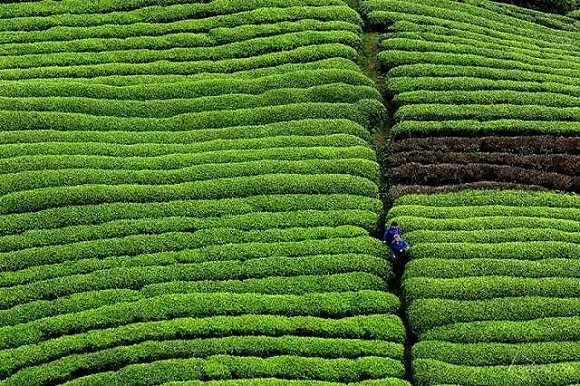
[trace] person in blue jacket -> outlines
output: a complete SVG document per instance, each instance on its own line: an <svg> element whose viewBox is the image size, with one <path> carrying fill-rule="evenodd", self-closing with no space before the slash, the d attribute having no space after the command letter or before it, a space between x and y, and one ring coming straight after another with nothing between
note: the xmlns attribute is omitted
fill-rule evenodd
<svg viewBox="0 0 580 386"><path fill-rule="evenodd" d="M388 229L385 230L383 237L383 242L388 244L390 246L394 239L395 235L403 236L402 235L402 231L399 226L397 222L393 221Z"/></svg>
<svg viewBox="0 0 580 386"><path fill-rule="evenodd" d="M404 240L402 239L400 235L396 234L390 246L395 260L398 260L403 256L407 255L409 251L410 247L408 243Z"/></svg>

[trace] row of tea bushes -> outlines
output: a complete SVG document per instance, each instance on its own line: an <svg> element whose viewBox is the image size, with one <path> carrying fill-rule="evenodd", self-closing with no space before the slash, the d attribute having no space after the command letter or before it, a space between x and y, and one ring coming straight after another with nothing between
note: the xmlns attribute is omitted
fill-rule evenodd
<svg viewBox="0 0 580 386"><path fill-rule="evenodd" d="M451 384L474 385L562 385L580 382L580 344L577 331L580 308L580 216L580 198L576 195L514 191L464 191L457 193L400 196L389 214L389 220L397 220L405 231L405 238L411 241L411 260L407 265L402 284L410 325L419 340L413 347L413 376L418 385Z"/></svg>

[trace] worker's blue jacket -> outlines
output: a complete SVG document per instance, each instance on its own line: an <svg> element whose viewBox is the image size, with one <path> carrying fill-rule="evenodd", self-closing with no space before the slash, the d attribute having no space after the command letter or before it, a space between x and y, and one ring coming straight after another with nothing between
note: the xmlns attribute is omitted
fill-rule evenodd
<svg viewBox="0 0 580 386"><path fill-rule="evenodd" d="M391 247L392 251L396 254L398 254L407 249L408 247L409 249L409 245L405 240L401 239L397 241L396 240L391 243Z"/></svg>
<svg viewBox="0 0 580 386"><path fill-rule="evenodd" d="M385 241L390 244L393 242L395 234L396 235L402 235L402 230L398 227L390 226L384 233L383 237L383 241Z"/></svg>

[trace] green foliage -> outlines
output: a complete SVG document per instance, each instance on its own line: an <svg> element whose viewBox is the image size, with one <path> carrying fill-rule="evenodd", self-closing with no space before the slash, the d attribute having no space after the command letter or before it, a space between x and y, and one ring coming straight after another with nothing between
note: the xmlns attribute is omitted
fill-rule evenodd
<svg viewBox="0 0 580 386"><path fill-rule="evenodd" d="M310 210L321 211L344 210L359 210L380 213L380 204L376 198L344 194L337 194L324 195L304 194L258 195L212 200L169 200L162 202L142 203L120 202L104 204L71 206L59 207L31 213L0 215L0 234L6 235L24 232L30 230L42 230L64 228L80 225L93 225L118 220L132 220L152 218L175 217L191 217L195 218L214 217L220 217L225 221L233 216L242 215L248 215L254 212L259 213L277 213Z"/></svg>
<svg viewBox="0 0 580 386"><path fill-rule="evenodd" d="M214 381L210 381L206 382L202 381L187 381L166 383L163 385L172 386L226 386L230 385L244 386L248 385L267 386L285 385L292 386L341 386L346 384L340 383L319 381L307 380L289 380L270 378L255 378L251 379L246 379ZM370 380L359 382L349 382L348 385L355 386L372 386L376 385L387 386L408 386L409 382L395 378L383 378L385 379Z"/></svg>
<svg viewBox="0 0 580 386"><path fill-rule="evenodd" d="M176 84L180 82L205 81L209 81L218 79L225 80L233 80L246 79L255 80L258 78L295 72L317 70L341 70L352 71L360 73L360 69L356 63L351 60L339 56L335 57L330 56L319 60L315 59L307 62L299 62L275 63L270 66L237 71L230 73L217 73L207 72L188 74L169 73L134 75L131 76L111 74L103 76L96 76L92 78L70 79L59 79L59 81L71 81L80 80L85 84L92 85L99 84L123 87L138 85L154 85ZM25 81L34 81L34 79L28 79ZM164 65L158 62L157 66Z"/></svg>
<svg viewBox="0 0 580 386"><path fill-rule="evenodd" d="M509 276L519 278L546 278L550 277L571 278L580 278L580 259L552 258L547 258L539 260L527 260L483 258L457 259L431 259L427 258L412 260L406 267L406 275L410 278L416 277L429 278L451 278L493 276Z"/></svg>
<svg viewBox="0 0 580 386"><path fill-rule="evenodd" d="M475 243L467 243L459 242L450 244L428 243L423 243L414 247L411 253L413 258L431 258L436 255L437 258L450 259L490 258L499 259L540 260L547 258L555 258L576 259L580 259L580 245L576 244L554 241L531 241L529 242L504 242L499 245L495 243L487 243L483 244ZM536 233L541 235L541 231Z"/></svg>
<svg viewBox="0 0 580 386"><path fill-rule="evenodd" d="M503 99L505 95L510 95L520 99L528 93L533 93L533 96L546 94L546 101L548 96L555 95L562 100L575 100L567 96L580 97L580 86L570 85L547 81L543 83L523 80L509 80L478 78L474 72L473 76L466 75L457 77L447 76L427 76L415 78L403 75L391 78L387 84L389 90L396 95L397 100L405 101L405 93L413 93L409 95L421 98L427 96L431 99L438 97L442 99L448 96L470 96L477 97L484 95ZM399 67L390 73L401 72L405 67ZM427 91L438 91L438 93L431 93ZM503 70L497 73L506 74ZM508 99L513 102L513 98Z"/></svg>
<svg viewBox="0 0 580 386"><path fill-rule="evenodd" d="M484 321L478 321L467 323L459 323L435 328L424 333L422 337L427 340L431 339L462 343L476 343L481 342L485 343L500 342L506 343L523 342L539 342L562 341L578 342L580 335L580 318L573 316L571 317L552 317L521 321L502 320Z"/></svg>
<svg viewBox="0 0 580 386"><path fill-rule="evenodd" d="M497 88L501 88L502 81L516 82L519 86L524 82L545 82L567 89L570 87L576 87L580 85L580 80L575 77L569 77L544 73L543 72L512 69L481 67L469 65L461 66L422 63L406 65L394 68L389 71L390 78L387 82L395 81L400 77L408 78L413 76L422 77L434 77L439 78L439 81L445 81L445 78L454 78L458 79L467 78L471 82L477 82L483 79L497 84ZM453 88L453 82L450 82L450 88Z"/></svg>
<svg viewBox="0 0 580 386"><path fill-rule="evenodd" d="M80 146L69 140L59 141L60 150L57 144L51 146L47 143L33 148L30 155L25 155L23 147L11 145L4 147L8 151L20 154L10 158L0 159L0 170L7 173L14 173L30 171L61 169L95 169L107 171L122 168L129 173L138 170L164 170L170 172L176 169L212 164L216 167L229 162L233 164L260 161L267 163L278 161L343 162L347 160L353 163L359 162L374 161L376 156L372 150L357 139L340 134L309 138L290 136L267 141L261 140L250 141L257 147L253 150L244 148L250 144L243 140L214 143L204 143L209 148L216 146L217 150L195 153L170 153L172 149L186 149L194 147L189 145L152 145L104 145L95 143L86 147L86 152L93 155L65 154L80 151ZM32 136L41 143L43 135L36 132L19 132L12 132L12 136L19 136L23 142ZM80 137L77 141L83 141L91 135L89 131L78 136L78 132L68 135L61 133L54 135L60 137ZM242 149L218 150L226 144ZM159 134L156 132L147 134L171 137L170 133ZM129 155L125 158L116 157L115 153ZM148 157L146 153L159 153ZM274 147L259 148L269 144ZM308 141L312 142L312 146L308 146ZM100 142L106 142L104 137ZM284 147L285 143L291 147ZM136 154L130 157L131 152Z"/></svg>
<svg viewBox="0 0 580 386"><path fill-rule="evenodd" d="M143 185L86 185L48 188L11 193L0 198L0 214L20 213L43 210L60 206L122 202L152 202L181 200L194 197L202 200L250 196L262 194L348 194L372 197L376 197L378 192L377 184L365 178L346 175L310 175L288 174L270 174L257 176L226 178L215 180L192 182L178 184L149 186Z"/></svg>
<svg viewBox="0 0 580 386"><path fill-rule="evenodd" d="M234 13L246 9L259 8L264 6L265 2L261 1L256 1L251 5L241 1L233 1L183 0L129 0L119 3L114 0L97 0L87 3L81 0L69 0L65 2L33 2L30 4L9 4L2 8L0 15L4 18L56 15L69 13L74 14L81 14L102 13L137 10L146 7L153 7L158 11L164 7L179 4L189 4L189 7L200 12L221 11L227 11L223 13ZM333 5L342 5L341 0L293 0L289 1L272 1L268 3L274 6L286 6L306 5L310 6Z"/></svg>
<svg viewBox="0 0 580 386"><path fill-rule="evenodd" d="M311 160L289 161L265 160L246 162L236 162L212 164L203 164L195 166L169 170L104 170L87 168L33 171L9 174L0 176L0 194L4 195L9 193L50 187L105 184L114 185L128 184L135 185L168 185L201 181L205 181L256 175L276 174L282 171L287 174L306 175L351 175L365 178L371 181L378 181L378 166L375 161L367 160L341 159L337 160Z"/></svg>
<svg viewBox="0 0 580 386"><path fill-rule="evenodd" d="M504 191L465 191L455 193L410 195L399 197L387 218L401 223L405 237L411 244L411 261L407 264L402 284L411 329L417 334L418 341L413 348L413 374L417 384L522 385L564 384L577 382L580 347L577 342L580 289L579 208L578 195L543 192Z"/></svg>
<svg viewBox="0 0 580 386"><path fill-rule="evenodd" d="M302 47L329 44L339 44L351 47L357 47L361 44L358 35L345 31L307 31L303 32L293 32L275 36L251 39L244 41L209 47L199 47L195 49L175 47L168 49L154 46L149 49L129 49L117 51L93 52L71 52L53 53L42 55L0 56L0 69L23 69L36 67L63 66L73 66L122 63L126 64L149 63L162 60L169 61L191 62L200 61L215 61L229 59L253 57L277 50L283 50L288 51Z"/></svg>
<svg viewBox="0 0 580 386"><path fill-rule="evenodd" d="M532 363L538 365L562 362L579 362L580 352L580 344L576 342L556 341L550 342L510 344L506 343L489 343L461 344L436 341L424 341L414 345L413 354L415 358L440 360L448 363L461 365L467 362L472 366L526 365Z"/></svg>
<svg viewBox="0 0 580 386"><path fill-rule="evenodd" d="M394 315L388 314L348 317L337 319L327 319L318 317L302 316L289 317L272 315L217 316L204 318L180 318L169 320L142 322L119 326L115 328L89 331L79 334L67 335L33 345L26 345L0 352L0 372L4 375L10 375L22 368L64 357L71 353L87 351L91 348L101 350L141 342L146 340L161 341L181 338L196 339L206 339L236 336L253 336L288 337L300 335L334 339L348 339L352 340L373 339L369 342L380 342L392 352L400 354L404 337L404 328L400 319Z"/></svg>
<svg viewBox="0 0 580 386"><path fill-rule="evenodd" d="M261 263L252 259L274 259L268 261L280 263L295 272L303 265L310 264L322 270L330 264L341 264L341 267L328 268L329 272L343 272L347 269L342 267L353 267L354 272L371 272L387 278L388 268L383 259L385 251L372 241L357 238L353 240L345 239L336 239L317 241L288 242L282 245L274 245L269 247L261 243L240 244L240 260L244 261L243 267ZM212 258L232 263L232 247L227 245L208 247L211 254L204 256L205 250L189 250L181 252L166 252L143 254L135 256L127 256L107 257L103 259L90 258L56 264L36 266L12 272L7 272L2 281L3 286L23 285L37 281L56 279L61 277L84 274L101 270L113 270L118 268L145 267L161 267L176 264L194 264L196 260L201 261L195 264L211 264ZM335 243L336 247L332 249L333 255L324 255L316 254L316 245L324 252L330 243ZM253 247L259 251L253 252L249 249Z"/></svg>
<svg viewBox="0 0 580 386"><path fill-rule="evenodd" d="M493 3L487 0L466 2L425 0L367 0L362 3L370 25L379 30L390 29L381 42L380 62L384 70L388 72L387 89L395 95L397 124L393 131L396 137L410 136L504 134L577 134L580 130L577 99L580 74L580 60L577 43L580 38L580 29L572 19ZM576 0L556 1L542 2L543 9L563 13L574 7Z"/></svg>
<svg viewBox="0 0 580 386"><path fill-rule="evenodd" d="M42 156L49 161L56 159L65 159L69 157L50 157L58 155L74 156L78 158L84 157L99 168L106 169L106 165L111 163L111 157L126 158L121 165L128 169L150 168L154 169L163 166L169 169L205 163L221 163L218 154L224 154L225 162L238 162L246 160L267 159L276 159L275 153L281 150L286 150L298 152L304 151L305 156L324 147L323 151L330 152L331 148L366 147L364 139L347 134L338 133L336 134L312 136L306 135L279 135L263 138L256 138L212 139L195 143L158 143L150 142L130 144L120 139L121 144L109 144L104 140L100 142L78 143L73 136L73 142L49 142L24 144L18 143L2 145L2 149L6 155L13 157L23 157ZM143 135L145 140L149 136L153 136L159 131L147 132L136 134ZM169 137L173 132L167 131L160 136ZM289 160L301 158L290 153ZM366 151L368 159L373 159L372 153ZM84 137L79 140L84 140L91 131L85 131ZM253 157L248 154L254 150L258 155ZM159 157L148 161L136 157L150 158ZM366 152L362 151L360 156L355 158L361 158ZM70 162L74 167L75 157ZM171 166L173 160L181 160L177 162ZM37 131L28 132L34 135ZM279 154L278 158L285 158ZM72 130L66 132L76 132Z"/></svg>
<svg viewBox="0 0 580 386"><path fill-rule="evenodd" d="M538 232L537 228L517 227L516 228L502 229L498 230L494 229L490 230L451 230L447 231L423 230L418 230L413 232L407 233L407 237L411 242L416 241L420 241L426 243L433 243L437 242L444 243L451 243L460 240L465 243L498 243L507 242L511 243L520 242L551 241L573 243L580 243L580 232L576 231L569 232L552 229L549 227Z"/></svg>
<svg viewBox="0 0 580 386"><path fill-rule="evenodd" d="M231 148L244 142L235 142L231 140L255 139L273 137L287 137L287 141L298 140L299 136L309 137L312 142L312 147L320 147L320 141L327 137L339 134L351 135L362 140L360 144L364 145L370 138L369 131L351 120L341 119L326 120L322 119L306 119L284 122L278 122L265 125L241 126L217 129L207 129L172 131L147 131L143 132L129 131L115 131L115 144L110 143L111 146L118 145L156 144L160 145L177 144L183 145L201 142L209 148L207 152L211 151L211 145L229 140ZM95 144L110 141L111 133L104 132L43 130L24 130L22 131L6 131L0 132L0 143L7 144L46 142L86 142L90 138ZM171 167L172 163L162 164L168 169L175 168L181 165L185 166L184 160L192 162L203 155L189 154L171 154L176 165ZM135 168L128 160L117 160L125 162L123 166L127 168ZM308 151L304 145L302 149L293 149L289 147L287 151ZM163 160L154 160L147 166L155 169L155 163ZM256 151L265 151L258 144L264 142L256 142ZM324 149L328 152L340 150L338 144L335 149ZM3 168L7 163L11 160L3 159ZM285 159L283 155L278 155L279 159ZM230 155L223 148L223 154ZM270 153L267 158L275 158ZM6 169L15 172L19 170ZM20 165L16 161L13 165ZM360 152L364 154L362 148Z"/></svg>
<svg viewBox="0 0 580 386"><path fill-rule="evenodd" d="M465 105L457 106L442 104L426 104L424 105L403 106L397 112L397 117L401 120L407 119L415 121L430 120L434 121L471 119L494 120L504 119L523 120L541 120L542 117L551 117L557 121L580 121L580 108L574 107L570 108L558 107L528 106L516 106L509 104L483 105Z"/></svg>
<svg viewBox="0 0 580 386"><path fill-rule="evenodd" d="M397 21L392 27L394 39L416 39L421 36L432 44L431 48L435 51L439 51L442 46L453 45L449 50L455 52L471 52L469 44L490 51L490 56L497 55L507 58L514 58L514 54L520 54L519 58L524 58L526 54L529 60L537 55L537 49L534 45L533 39L521 36L517 36L502 29L488 30L488 36L485 40L485 27L479 27L473 24L467 25L448 20L446 24L442 19L433 20L425 25L412 24L417 20L429 19L415 16L417 18ZM569 43L560 45L541 41L535 44L542 45L542 59L559 59L558 54L567 59L574 61L575 57L573 48ZM514 51L513 53L499 52L507 40ZM569 25L559 23L560 25L550 27L567 30L575 30ZM446 27L451 24L459 30L448 31ZM491 2L480 2L481 6L486 7L492 6ZM558 24L558 20L551 20L552 24ZM520 15L524 18L529 15ZM533 20L537 23L542 21Z"/></svg>
<svg viewBox="0 0 580 386"><path fill-rule="evenodd" d="M580 221L562 219L551 217L538 217L536 214L536 208L532 207L526 212L531 216L523 217L523 212L520 216L506 217L504 212L504 216L495 216L491 213L487 213L488 215L481 217L476 216L472 211L468 212L474 217L468 218L429 218L410 215L404 215L390 218L398 222L407 234L414 231L422 231L419 237L421 241L425 241L430 238L430 233L424 233L428 231L441 231L442 238L451 233L445 233L447 232L504 230L507 234L513 228L529 229L540 228L553 230L557 230L567 232L580 232ZM467 236L467 233L453 233L458 235ZM450 209L449 214L455 214L456 211ZM459 212L466 207L457 208ZM409 213L406 207L404 213ZM486 206L484 210L489 211ZM503 211L508 209L501 208Z"/></svg>
<svg viewBox="0 0 580 386"><path fill-rule="evenodd" d="M8 384L15 384L32 378L39 384L55 382L63 382L71 379L75 373L94 368L120 369L131 364L174 358L205 358L217 355L230 355L238 357L253 356L263 358L284 355L333 359L338 358L352 359L371 356L402 360L403 346L392 342L284 336L276 337L247 336L243 337L230 337L203 339L186 339L155 341L148 341L128 346L124 345L90 353L71 355L54 361L47 365L42 366L41 370L37 367L26 368L9 377L4 381ZM400 374L389 374L395 376Z"/></svg>
<svg viewBox="0 0 580 386"><path fill-rule="evenodd" d="M383 278L367 273L349 273L332 275L332 270L321 267L311 267L309 262L291 272L279 270L270 274L244 269L236 270L236 264L211 264L189 265L182 264L163 267L152 267L104 270L89 274L54 279L18 287L1 288L2 292L5 296L1 305L8 307L25 303L13 312L2 312L1 316L7 316L11 324L13 319L11 314L31 316L29 309L33 308L29 302L40 299L51 299L68 295L72 293L126 288L140 290L145 297L174 293L216 292L281 294L302 294L307 293L353 291L366 289L379 291L384 285ZM343 272L352 269L352 265L334 272ZM385 267L375 268L378 272L385 271ZM60 302L56 302L51 308L58 307ZM364 267L370 272L373 267ZM283 265L279 268L288 268ZM215 269L208 273L209 269Z"/></svg>
<svg viewBox="0 0 580 386"><path fill-rule="evenodd" d="M360 254L346 254L287 257L267 257L243 261L209 262L185 265L177 259L163 258L158 255L111 258L102 260L88 259L73 263L56 264L17 271L12 275L7 275L7 279L27 284L27 286L13 287L16 297L28 297L29 302L0 311L0 325L11 325L62 313L68 313L99 307L106 304L124 301L131 301L167 293L210 292L223 288L236 292L245 287L257 292L280 290L281 284L287 284L288 291L314 292L323 287L333 286L332 291L359 289L379 289L392 272L382 257ZM156 278L147 272L157 272L161 274L182 269L188 272L192 266L199 269L198 277L208 275L203 280L208 280L212 277L234 277L246 281L204 282L173 281L186 275L180 274L168 282L159 282L163 276ZM70 293L72 283L78 288L84 286L86 290L51 300L30 301L30 297L38 296L50 298L47 294ZM111 285L111 283L120 283L137 289L121 289L89 291L89 289ZM231 268L232 273L216 272L207 274L207 270ZM118 275L124 273L135 279L135 284ZM32 294L22 295L22 289L30 289ZM144 278L136 277L139 271L145 274ZM320 276L307 276L315 272ZM97 281L92 284L88 278Z"/></svg>
<svg viewBox="0 0 580 386"><path fill-rule="evenodd" d="M503 135L507 134L516 135L522 135L541 134L557 136L560 135L576 135L580 129L580 123L576 122L553 120L549 121L533 120L500 119L482 122L474 119L468 119L464 120L430 121L415 121L409 120L398 123L393 128L393 132L396 137L420 136L433 135L462 135L467 134L474 135Z"/></svg>
<svg viewBox="0 0 580 386"><path fill-rule="evenodd" d="M436 207L451 206L460 207L455 210L461 210L461 206L472 206L499 205L521 207L537 206L557 208L569 208L573 210L580 208L580 196L573 194L564 194L552 192L535 192L511 190L501 191L486 190L478 191L465 190L465 191L454 193L446 193L435 195L407 195L400 198L394 203L397 205L423 205Z"/></svg>
<svg viewBox="0 0 580 386"><path fill-rule="evenodd" d="M430 329L455 323L502 320L523 321L542 318L559 317L576 317L580 311L580 300L576 298L554 298L534 296L524 296L526 297L502 298L497 298L486 300L463 300L437 299L419 299L411 303L408 312L414 331L422 334ZM445 310L444 314L441 310Z"/></svg>
<svg viewBox="0 0 580 386"><path fill-rule="evenodd" d="M345 253L369 252L369 254L380 253L381 247L379 241L366 237L368 233L364 229L352 226L342 226L338 227L319 227L278 229L246 231L230 228L214 228L192 232L170 232L157 235L137 235L120 238L104 239L38 248L33 248L4 253L0 254L3 269L15 270L37 266L86 259L104 258L116 256L136 256L142 254L158 253L158 258L162 258L164 254L182 254L182 259L191 263L215 260L244 260L252 257L269 256L279 253L291 253L291 255L310 254L320 254L325 252L323 248L326 243L334 242L336 246L330 250ZM238 245L238 253L231 250L233 239ZM250 247L254 247L254 253L246 252ZM352 250L347 249L350 242ZM305 253L310 250L315 253Z"/></svg>
<svg viewBox="0 0 580 386"><path fill-rule="evenodd" d="M521 365L487 366L474 366L454 365L430 359L417 359L414 363L414 373L419 385L446 384L453 384L458 383L470 385L492 385L542 386L548 384L556 385L580 383L580 362L568 362L545 364L545 365L530 363Z"/></svg>
<svg viewBox="0 0 580 386"><path fill-rule="evenodd" d="M3 4L0 14L0 234L0 383L21 385L68 384L161 384L177 381L217 381L312 384L406 385L403 362L404 325L397 315L401 300L384 290L392 273L384 246L368 234L376 230L379 211L377 158L369 144L370 132L382 128L387 118L381 95L357 66L362 18L342 0L165 0L91 1L69 0Z"/></svg>
<svg viewBox="0 0 580 386"><path fill-rule="evenodd" d="M520 278L512 276L467 277L447 279L435 278L406 278L404 285L404 292L407 300L431 298L467 300L490 299L505 297L541 296L559 298L571 298L580 297L580 281L578 277L566 278Z"/></svg>
<svg viewBox="0 0 580 386"><path fill-rule="evenodd" d="M537 91L533 92L508 91L504 90L500 91L496 90L488 91L428 91L422 90L418 91L404 92L397 95L394 100L398 105L419 104L446 104L459 105L463 104L476 105L528 105L532 99L535 104L550 107L576 107L580 106L580 98L556 93L545 93Z"/></svg>
<svg viewBox="0 0 580 386"><path fill-rule="evenodd" d="M512 12L507 7L498 7L488 1L464 3L458 4L452 0L438 2L434 0L411 0L407 1L399 0L365 0L364 5L365 9L369 11L369 18L374 25L380 26L401 20L408 20L416 22L420 20L431 20L427 25L450 25L454 27L460 25L462 30L473 31L480 31L484 28L489 30L491 34L506 33L507 40L526 41L530 42L534 39L542 46L557 46L559 42L574 46L574 37L577 30L573 25L558 35L552 28L548 28L535 20L529 20L529 12L522 9ZM549 20L560 20L554 15L546 15ZM554 40L549 40L550 36Z"/></svg>
<svg viewBox="0 0 580 386"><path fill-rule="evenodd" d="M228 25L252 24L256 21L268 21L282 13L288 19L294 10L294 18L308 19L309 14L319 10L325 6L334 12L327 19L346 18L353 23L360 23L360 17L343 3L332 0L332 2L316 0L267 1L256 1L249 3L242 1L212 1L205 4L197 2L162 1L161 5L156 1L152 7L135 4L124 9L110 1L108 5L100 6L98 1L95 6L82 5L78 8L79 1L67 2L61 7L48 6L49 10L38 10L22 7L16 10L7 8L8 13L12 13L9 18L3 19L0 23L0 30L4 31L19 30L29 31L44 30L58 26L90 27L104 25L113 23L121 25L135 24L144 22L153 23L160 23L176 21L187 19L203 19L208 16L215 27L217 22ZM263 7L275 8L264 13ZM125 12L106 12L117 9ZM39 13L46 17L34 17ZM76 9L72 13L69 9ZM277 11L276 7L282 8Z"/></svg>
<svg viewBox="0 0 580 386"><path fill-rule="evenodd" d="M46 79L33 79L17 81L0 81L0 95L8 97L68 97L127 100L137 101L148 100L160 100L184 98L195 98L213 96L231 96L231 94L248 94L255 95L262 94L268 91L287 88L305 88L337 83L355 86L372 86L371 81L358 71L350 69L342 69L335 65L334 68L322 69L308 69L279 74L272 74L250 79L234 77L222 78L218 76L198 79L185 77L182 81L159 83L154 88L145 84L131 84L120 87L102 83L94 83L71 79L54 80Z"/></svg>
<svg viewBox="0 0 580 386"><path fill-rule="evenodd" d="M61 52L97 52L103 50L104 45L109 50L151 49L156 50L169 49L179 47L197 48L201 47L216 46L257 38L277 35L281 33L292 33L304 31L330 31L360 33L360 25L347 21L332 21L306 20L279 22L268 24L235 26L230 28L217 28L208 33L199 32L200 23L195 20L189 20L163 24L156 28L154 23L143 23L137 26L129 25L121 29L105 25L86 29L59 27L61 35L56 36L50 31L40 31L29 33L29 38L23 38L16 34L0 34L0 41L7 40L6 44L0 50L0 55L6 56L11 55L47 54ZM63 33L69 40L64 40Z"/></svg>
<svg viewBox="0 0 580 386"><path fill-rule="evenodd" d="M0 119L6 122L5 130L9 131L18 130L34 130L131 131L134 127L139 131L182 131L184 124L189 130L209 128L224 128L236 126L267 125L275 122L308 119L333 119L337 118L348 119L360 124L369 129L377 128L376 115L380 119L384 118L384 108L378 100L374 99L368 100L362 99L355 103L337 103L311 102L230 110L205 111L194 113L187 113L165 118L152 118L130 117L122 118L111 116L94 116L77 113L65 113L37 111L20 112L14 111L3 111L0 115Z"/></svg>
<svg viewBox="0 0 580 386"><path fill-rule="evenodd" d="M549 221L557 227L561 220L569 220L576 222L580 215L580 208L568 207L556 207L530 204L523 206L517 206L486 203L472 205L468 204L459 206L433 206L411 203L407 204L403 203L392 208L389 212L389 219L398 218L406 219L412 217L414 221L425 221L429 229L442 229L433 224L441 224L449 229L456 229L461 226L468 230L470 226L476 227L483 223L487 228L495 229L501 227L501 223L488 221L484 218L488 216L494 218L503 217L507 224L529 221L536 222ZM572 223L565 221L566 225ZM529 192L521 192L526 195ZM496 194L501 194L498 190Z"/></svg>
<svg viewBox="0 0 580 386"><path fill-rule="evenodd" d="M557 75L576 74L580 66L576 55L568 55L564 52L559 53L566 58L572 62L566 64L559 61L557 55L548 53L541 58L537 58L531 55L537 52L532 49L513 47L513 51L507 51L485 42L476 41L471 44L459 44L455 38L448 38L449 42L428 41L399 37L394 37L383 42L382 47L385 51L381 53L384 65L388 68L412 62L417 63L452 64L474 66L487 66L497 68L509 68L509 62L516 69ZM393 52L402 54L399 58ZM414 60L418 58L423 60Z"/></svg>
<svg viewBox="0 0 580 386"><path fill-rule="evenodd" d="M195 358L188 359L156 361L147 364L131 365L116 372L108 372L90 375L64 384L68 385L108 384L141 385L153 385L173 380L208 379L251 378L260 376L299 379L309 378L316 380L326 379L331 381L348 382L379 378L400 377L404 374L404 369L401 363L390 358L368 357L363 357L356 359L328 359L287 356L277 356L264 359L255 357L214 356L203 359Z"/></svg>
<svg viewBox="0 0 580 386"><path fill-rule="evenodd" d="M193 75L208 72L220 72L224 73L248 71L268 66L273 67L299 62L317 61L334 58L341 58L356 61L358 54L354 48L338 43L329 43L318 45L302 46L288 51L274 52L262 54L248 58L193 61L175 61L163 60L151 62L133 63L108 63L89 65L71 65L17 69L6 69L0 70L0 78L4 80L13 80L37 78L91 78L115 75L120 76L177 74L178 75ZM253 74L271 74L292 69L316 68L316 65L303 65L286 66L260 71L252 71ZM83 56L80 52L77 56ZM139 59L136 54L135 60Z"/></svg>
<svg viewBox="0 0 580 386"><path fill-rule="evenodd" d="M358 272L330 275L323 273L317 267L309 272L317 275L307 275L293 276L285 272L287 276L269 277L262 279L252 279L219 281L183 282L176 281L149 285L143 289L143 293L148 296L170 293L210 292L253 293L276 294L296 294L366 290L383 290L385 277L381 277L368 273Z"/></svg>
<svg viewBox="0 0 580 386"><path fill-rule="evenodd" d="M153 218L122 220L115 220L101 224L89 225L69 226L52 230L48 229L31 230L17 235L0 236L0 251L5 252L29 248L78 242L143 234L159 234L171 232L183 232L214 228L234 228L242 230L265 230L279 228L301 228L321 226L332 226L353 225L363 227L369 230L374 229L377 219L376 213L368 211L356 210L330 210L324 211L308 210L302 211L297 211L274 213L251 213L201 218L182 216L169 216L162 218ZM0 279L0 283L5 283L4 279Z"/></svg>
<svg viewBox="0 0 580 386"><path fill-rule="evenodd" d="M260 95L229 94L224 96L217 96L183 99L149 100L145 101L100 99L69 97L0 98L0 106L1 110L24 111L44 111L67 112L103 116L154 118L166 118L188 113L203 112L209 110L225 110L250 109L255 107L278 106L285 105L290 100L296 103L307 103L315 101L322 103L355 103L362 99L380 99L380 95L376 89L366 86L354 86L339 84L328 84L304 89L295 88L270 90Z"/></svg>
<svg viewBox="0 0 580 386"><path fill-rule="evenodd" d="M396 313L401 303L395 295L380 291L366 291L330 293L319 293L300 295L277 295L214 293L168 294L128 303L127 302L74 313L55 316L13 326L0 327L0 344L2 349L17 347L36 343L73 333L78 333L95 329L110 328L136 322L163 320L185 317L203 317L225 315L263 314L268 315L329 317L335 318L377 313Z"/></svg>

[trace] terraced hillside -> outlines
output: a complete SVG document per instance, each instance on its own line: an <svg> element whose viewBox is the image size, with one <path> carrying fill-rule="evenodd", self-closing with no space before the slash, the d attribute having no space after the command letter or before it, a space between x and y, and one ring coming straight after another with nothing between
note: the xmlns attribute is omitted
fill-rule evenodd
<svg viewBox="0 0 580 386"><path fill-rule="evenodd" d="M580 385L580 195L580 139L580 18L573 0L179 0L41 0L0 2L0 385L237 385L339 386L344 385ZM376 237L392 199L387 221L398 220L412 246L403 277L393 272L387 249ZM376 153L371 144L389 143L388 154ZM504 3L516 3L561 14L541 12Z"/></svg>
<svg viewBox="0 0 580 386"><path fill-rule="evenodd" d="M520 191L465 191L458 193L402 196L396 202L388 217L399 222L407 232L405 236L412 244L411 261L407 264L403 285L411 327L418 337L418 342L413 348L413 373L417 385L455 384L468 385L564 385L580 383L580 196L550 193L527 193Z"/></svg>
<svg viewBox="0 0 580 386"><path fill-rule="evenodd" d="M467 187L530 188L544 188L580 192L580 24L569 17L547 14L485 0L461 2L451 0L433 1L366 0L364 7L370 26L381 32L388 32L381 41L379 60L387 77L387 90L394 98L396 124L393 129L395 140L391 147L390 161L395 182L404 186L403 191L434 191Z"/></svg>
<svg viewBox="0 0 580 386"><path fill-rule="evenodd" d="M350 382L402 385L404 327L398 316L399 298L385 291L391 270L381 243L368 235L376 228L381 206L378 197L378 168L368 135L385 117L380 94L357 66L361 37L361 17L341 0L238 0L188 1L179 0L81 1L70 0L1 4L0 12L0 385L154 385L175 381L210 382L217 384L335 385Z"/></svg>

